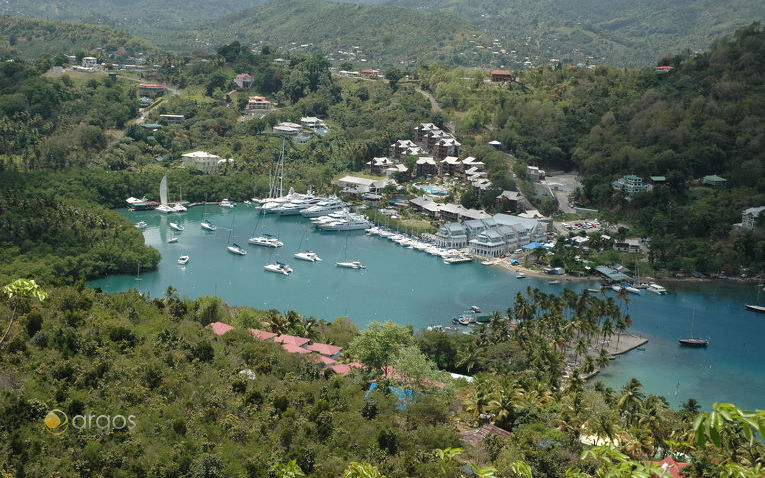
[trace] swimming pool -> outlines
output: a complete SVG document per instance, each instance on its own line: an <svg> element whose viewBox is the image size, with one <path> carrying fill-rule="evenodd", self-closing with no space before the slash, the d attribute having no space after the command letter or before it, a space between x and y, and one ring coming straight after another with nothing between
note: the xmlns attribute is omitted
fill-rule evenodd
<svg viewBox="0 0 765 478"><path fill-rule="evenodd" d="M436 186L417 186L418 188L431 194L440 195L447 195L448 193L448 189L444 187Z"/></svg>

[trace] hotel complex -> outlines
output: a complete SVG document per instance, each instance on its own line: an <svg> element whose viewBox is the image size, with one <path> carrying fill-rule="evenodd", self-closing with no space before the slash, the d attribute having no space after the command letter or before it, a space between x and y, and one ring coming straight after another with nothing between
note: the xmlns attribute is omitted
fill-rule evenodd
<svg viewBox="0 0 765 478"><path fill-rule="evenodd" d="M448 223L443 225L435 235L437 245L441 247L459 249L469 247L470 254L491 257L498 257L508 254L525 245L534 242L545 242L548 225L537 220L504 214L497 214L492 217L484 219L467 220L461 223Z"/></svg>

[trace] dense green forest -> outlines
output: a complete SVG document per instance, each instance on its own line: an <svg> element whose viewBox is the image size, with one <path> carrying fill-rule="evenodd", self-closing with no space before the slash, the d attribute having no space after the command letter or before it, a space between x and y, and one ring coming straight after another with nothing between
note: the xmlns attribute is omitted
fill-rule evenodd
<svg viewBox="0 0 765 478"><path fill-rule="evenodd" d="M503 47L508 51L515 50L519 53L503 62L517 68L528 55L535 64L544 64L553 58L569 63L588 63L635 67L649 65L664 54L686 50L697 51L705 49L712 40L751 22L765 18L765 7L761 1L739 0L723 3L712 0L698 0L678 2L647 1L565 0L524 1L480 0L474 1L452 0L434 2L422 0L356 0L356 3L394 5L423 11L451 13L467 20L495 38L502 38Z"/></svg>
<svg viewBox="0 0 765 478"><path fill-rule="evenodd" d="M123 56L141 53L149 54L157 52L157 48L148 41L128 33L104 26L60 21L39 20L21 17L0 16L0 56L20 56L26 58L37 58L45 52L53 55L64 54L74 54L80 50L104 57L111 54Z"/></svg>
<svg viewBox="0 0 765 478"><path fill-rule="evenodd" d="M615 221L630 220L635 235L652 237L652 262L672 270L741 273L741 266L754 273L765 265L765 244L762 230L731 234L732 224L740 222L742 210L765 203L765 158L762 147L765 131L764 110L765 33L757 22L713 43L709 52L692 55L667 56L659 63L675 67L668 74L649 69L625 71L601 66L593 70L573 67L543 68L518 74L516 81L503 86L484 83L479 75L465 78L463 70L450 71L434 66L420 69L423 84L447 107L467 145L485 141L487 135L502 142L516 155L516 174L525 175L525 163L553 169L579 170L584 187L575 194L578 202L605 209L604 214ZM667 177L666 183L630 198L610 187L613 180L627 174ZM701 187L702 176L717 174L728 180L724 188Z"/></svg>
<svg viewBox="0 0 765 478"><path fill-rule="evenodd" d="M679 410L670 409L662 397L644 394L635 379L617 391L600 386L586 387L577 374L561 380L561 365L570 339L595 335L622 311L614 301L573 294L553 297L531 289L515 298L511 312L521 325L513 331L497 315L490 326L470 336L427 333L414 336L410 328L390 323L372 323L364 332L342 317L330 323L310 317L226 305L214 296L187 300L170 287L164 296L150 301L133 291L109 295L83 287L49 288L27 283L14 283L5 288L2 316L16 318L0 350L3 383L0 404L4 419L0 425L0 470L7 476L86 476L209 477L236 476L269 477L459 477L468 462L482 477L575 476L647 476L658 469L647 467L646 460L673 452L691 461L690 476L719 476L723 470L745 477L758 477L763 457L762 443L748 440L753 431L765 431L765 416L725 406L714 416L700 411L692 399ZM302 355L285 353L276 343L254 340L247 327L297 334L345 347L344 360L360 359L370 367L345 377L323 371L321 366ZM476 426L485 416L511 432L507 437L491 435L472 444L464 443L459 432ZM46 433L42 420L55 408L69 415L69 428L57 436ZM450 369L455 366L479 374L473 383L446 378L438 369ZM591 435L620 441L619 450L609 447L585 447L579 438ZM218 338L207 325L214 321L232 324L235 329ZM86 426L75 415L109 415ZM403 398L388 392L388 385L412 391ZM596 365L591 357L577 360L584 371ZM383 365L392 365L396 373L385 376L380 373ZM381 386L365 397L371 378Z"/></svg>
<svg viewBox="0 0 765 478"><path fill-rule="evenodd" d="M356 45L363 52L362 56L372 67L381 65L419 63L426 61L450 62L459 53L469 49L468 40L481 32L465 21L449 14L430 14L394 7L365 6L333 3L320 0L291 0L270 3L237 13L189 32L188 38L202 38L214 46L236 40L244 44L262 41L286 48L302 44L311 44L311 50L318 50L335 54L338 50L351 51Z"/></svg>

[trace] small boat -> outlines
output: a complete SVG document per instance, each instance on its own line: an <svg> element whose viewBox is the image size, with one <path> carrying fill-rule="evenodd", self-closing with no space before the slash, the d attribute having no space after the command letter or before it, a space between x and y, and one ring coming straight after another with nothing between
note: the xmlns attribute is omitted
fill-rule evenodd
<svg viewBox="0 0 765 478"><path fill-rule="evenodd" d="M654 293L658 295L663 295L667 294L667 290L662 286L658 284L654 283L650 283L648 288L646 289L650 292Z"/></svg>
<svg viewBox="0 0 765 478"><path fill-rule="evenodd" d="M268 234L264 234L261 236L253 237L248 240L249 244L267 247L277 248L281 247L285 244L278 240L275 236Z"/></svg>
<svg viewBox="0 0 765 478"><path fill-rule="evenodd" d="M601 291L601 289L593 288L587 288L586 291L592 293L600 293Z"/></svg>
<svg viewBox="0 0 765 478"><path fill-rule="evenodd" d="M276 273L280 273L284 275L288 275L293 272L293 269L289 266L278 261L272 264L268 264L264 266L264 270Z"/></svg>
<svg viewBox="0 0 765 478"><path fill-rule="evenodd" d="M252 202L250 200L246 200L245 199L244 204L250 206L248 205L252 205Z"/></svg>
<svg viewBox="0 0 765 478"><path fill-rule="evenodd" d="M176 235L175 237L171 237L167 242L170 243L174 243L178 242L178 238L179 239Z"/></svg>
<svg viewBox="0 0 765 478"><path fill-rule="evenodd" d="M763 291L762 284L758 284L757 287L756 304L745 304L746 309L753 312L761 313L765 313L765 306L759 304L759 296L762 289ZM762 272L759 276L762 277Z"/></svg>
<svg viewBox="0 0 765 478"><path fill-rule="evenodd" d="M301 260L313 262L319 261L323 261L322 260L314 251L306 251L302 252L294 253L294 257Z"/></svg>
<svg viewBox="0 0 765 478"><path fill-rule="evenodd" d="M470 308L471 311L476 313L480 313L481 311L480 307L476 305L472 305Z"/></svg>
<svg viewBox="0 0 765 478"><path fill-rule="evenodd" d="M224 199L220 202L220 206L223 207L229 208L233 208L235 207L235 203L234 202L229 200L230 199Z"/></svg>
<svg viewBox="0 0 765 478"><path fill-rule="evenodd" d="M701 347L707 347L709 344L709 339L702 339L693 337L693 330L695 319L695 307L694 305L692 316L690 334L690 338L684 338L678 339L679 343L683 346L700 348Z"/></svg>
<svg viewBox="0 0 765 478"><path fill-rule="evenodd" d="M524 273L520 272L522 273L518 273L516 276L517 279L522 279L526 277Z"/></svg>
<svg viewBox="0 0 765 478"><path fill-rule="evenodd" d="M187 264L189 262L190 258L188 255L182 255L184 256L180 256L177 261L178 264L183 265Z"/></svg>
<svg viewBox="0 0 765 478"><path fill-rule="evenodd" d="M143 229L147 227L148 224L144 221L139 221L139 222L135 224L135 227L139 229Z"/></svg>
<svg viewBox="0 0 765 478"><path fill-rule="evenodd" d="M336 262L336 266L343 268L359 269L363 269L366 267L359 261L353 261L347 262Z"/></svg>
<svg viewBox="0 0 765 478"><path fill-rule="evenodd" d="M209 220L205 219L200 224L203 229L210 231L214 231L216 230L216 226L212 224Z"/></svg>
<svg viewBox="0 0 765 478"><path fill-rule="evenodd" d="M169 225L171 228L177 231L184 231L185 228L181 225L177 223L173 222L170 222Z"/></svg>
<svg viewBox="0 0 765 478"><path fill-rule="evenodd" d="M474 313L470 312L466 312L461 315L457 318L457 322L461 325L467 326L471 324L476 322L475 318Z"/></svg>
<svg viewBox="0 0 765 478"><path fill-rule="evenodd" d="M624 287L618 284L613 284L612 286L611 284L611 289L615 291L616 292L620 292L623 288Z"/></svg>
<svg viewBox="0 0 765 478"><path fill-rule="evenodd" d="M228 251L238 255L246 255L247 251L237 244L233 243L231 246L227 246Z"/></svg>
<svg viewBox="0 0 765 478"><path fill-rule="evenodd" d="M561 284L561 281L559 280L554 280L549 282L550 285L557 285Z"/></svg>
<svg viewBox="0 0 765 478"><path fill-rule="evenodd" d="M625 290L633 294L637 294L639 295L641 293L639 289L633 286L625 286Z"/></svg>
<svg viewBox="0 0 765 478"><path fill-rule="evenodd" d="M497 263L493 260L483 260L485 261L481 261L481 264L485 266L489 266L494 265Z"/></svg>

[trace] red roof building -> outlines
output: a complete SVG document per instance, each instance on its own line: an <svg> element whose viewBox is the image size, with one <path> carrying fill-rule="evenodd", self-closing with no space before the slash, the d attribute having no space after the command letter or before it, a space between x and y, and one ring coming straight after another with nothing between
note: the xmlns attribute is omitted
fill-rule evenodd
<svg viewBox="0 0 765 478"><path fill-rule="evenodd" d="M329 368L336 373L344 376L348 375L352 372L355 367L359 369L363 368L363 364L357 362L353 362L348 364L334 364Z"/></svg>
<svg viewBox="0 0 765 478"><path fill-rule="evenodd" d="M234 80L235 84L240 88L249 88L253 85L254 81L254 77L248 74L244 73L239 73L241 74L237 74Z"/></svg>
<svg viewBox="0 0 765 478"><path fill-rule="evenodd" d="M283 343L282 346L286 351L290 353L307 354L311 353L311 352L299 346L289 343Z"/></svg>
<svg viewBox="0 0 765 478"><path fill-rule="evenodd" d="M320 363L326 365L333 365L337 363L334 359L321 355L313 353L312 353L309 358L313 361L317 363Z"/></svg>
<svg viewBox="0 0 765 478"><path fill-rule="evenodd" d="M270 340L274 338L278 334L270 332L256 329L249 329L252 335L255 339L264 340Z"/></svg>
<svg viewBox="0 0 765 478"><path fill-rule="evenodd" d="M306 344L310 341L310 339L301 337L294 336L283 334L273 338L273 341L277 343L288 344L293 345L297 347L301 347Z"/></svg>
<svg viewBox="0 0 765 478"><path fill-rule="evenodd" d="M342 347L321 343L313 343L305 347L305 348L313 352L315 352L328 357L336 358L339 354L342 349Z"/></svg>
<svg viewBox="0 0 765 478"><path fill-rule="evenodd" d="M664 473L665 477L667 473L674 478L681 478L681 470L686 467L690 465L690 463L676 462L670 455L664 459L658 462L650 462L651 464L660 466Z"/></svg>
<svg viewBox="0 0 765 478"><path fill-rule="evenodd" d="M227 324L220 322L214 322L209 324L213 331L216 335L223 335L233 329L233 327L228 324Z"/></svg>
<svg viewBox="0 0 765 478"><path fill-rule="evenodd" d="M271 108L271 103L262 96L250 96L248 99L247 109L254 110L252 109L261 110L266 110Z"/></svg>

